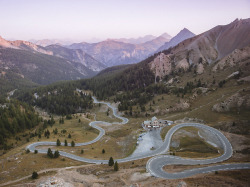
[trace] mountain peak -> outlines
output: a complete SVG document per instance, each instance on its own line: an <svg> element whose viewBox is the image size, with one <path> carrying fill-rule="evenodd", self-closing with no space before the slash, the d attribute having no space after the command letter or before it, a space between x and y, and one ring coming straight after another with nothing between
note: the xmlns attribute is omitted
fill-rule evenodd
<svg viewBox="0 0 250 187"><path fill-rule="evenodd" d="M166 33L161 34L160 37L164 37L164 38L169 40L173 37L172 36L165 32Z"/></svg>
<svg viewBox="0 0 250 187"><path fill-rule="evenodd" d="M179 37L187 39L191 37L195 36L195 34L191 32L191 31L186 28L183 28L173 39L177 37Z"/></svg>
<svg viewBox="0 0 250 187"><path fill-rule="evenodd" d="M190 30L184 27L179 33L186 33L186 32L194 34L190 31Z"/></svg>
<svg viewBox="0 0 250 187"><path fill-rule="evenodd" d="M167 42L156 51L157 52L165 50L176 45L185 40L194 36L196 35L190 31L186 28L185 28L183 29L174 37L168 42Z"/></svg>

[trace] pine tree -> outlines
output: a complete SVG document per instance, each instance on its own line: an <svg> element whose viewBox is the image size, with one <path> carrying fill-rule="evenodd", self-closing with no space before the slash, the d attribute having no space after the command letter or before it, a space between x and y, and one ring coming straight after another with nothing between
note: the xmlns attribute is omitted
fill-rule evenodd
<svg viewBox="0 0 250 187"><path fill-rule="evenodd" d="M61 143L59 139L57 139L57 141L56 145L59 146L61 145Z"/></svg>
<svg viewBox="0 0 250 187"><path fill-rule="evenodd" d="M53 158L53 154L50 148L48 148L47 155L49 158Z"/></svg>
<svg viewBox="0 0 250 187"><path fill-rule="evenodd" d="M37 179L38 177L38 173L34 171L32 174L32 179Z"/></svg>
<svg viewBox="0 0 250 187"><path fill-rule="evenodd" d="M59 151L57 149L54 153L54 158L58 158L60 155Z"/></svg>
<svg viewBox="0 0 250 187"><path fill-rule="evenodd" d="M105 153L105 149L103 149L102 152L103 155Z"/></svg>
<svg viewBox="0 0 250 187"><path fill-rule="evenodd" d="M71 138L71 134L70 135L69 133L68 138Z"/></svg>
<svg viewBox="0 0 250 187"><path fill-rule="evenodd" d="M68 146L67 140L65 138L64 146Z"/></svg>
<svg viewBox="0 0 250 187"><path fill-rule="evenodd" d="M58 134L58 129L56 127L53 131L53 132L55 135Z"/></svg>
<svg viewBox="0 0 250 187"><path fill-rule="evenodd" d="M114 165L114 171L118 171L119 169L119 167L117 161L116 161Z"/></svg>
<svg viewBox="0 0 250 187"><path fill-rule="evenodd" d="M108 164L109 166L113 166L114 165L114 161L112 157L110 157Z"/></svg>
<svg viewBox="0 0 250 187"><path fill-rule="evenodd" d="M73 147L75 146L75 142L73 140L71 143L72 148Z"/></svg>
<svg viewBox="0 0 250 187"><path fill-rule="evenodd" d="M55 125L55 121L52 115L51 120L51 127L54 123Z"/></svg>
<svg viewBox="0 0 250 187"><path fill-rule="evenodd" d="M85 153L84 152L83 148L81 151L81 154Z"/></svg>

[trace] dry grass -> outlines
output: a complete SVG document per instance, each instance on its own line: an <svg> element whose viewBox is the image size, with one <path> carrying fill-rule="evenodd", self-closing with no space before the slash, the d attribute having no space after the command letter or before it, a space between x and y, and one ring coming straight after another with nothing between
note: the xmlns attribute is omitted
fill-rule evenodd
<svg viewBox="0 0 250 187"><path fill-rule="evenodd" d="M245 187L249 186L250 181L249 174L250 170L236 170L232 171L219 171L218 174L213 173L203 174L198 175L185 179L185 183L186 182L188 186L213 186L217 186L234 187L236 186L241 187Z"/></svg>
<svg viewBox="0 0 250 187"><path fill-rule="evenodd" d="M115 122L121 122L121 120L117 118L113 115L112 109L110 109L107 105L101 104L95 104L95 105L91 111L92 113L96 114L96 120L99 121L103 121L112 123ZM108 110L110 111L108 116L107 114Z"/></svg>
<svg viewBox="0 0 250 187"><path fill-rule="evenodd" d="M76 116L71 120L64 120L65 124L59 124L59 123L56 119L56 123L51 127L49 125L47 129L50 131L50 137L48 138L44 136L44 134L43 133L40 139L38 137L29 138L29 133L32 132L34 133L39 127L35 128L31 130L26 130L25 132L17 134L16 136L20 137L22 141L17 141L16 142L15 137L11 137L11 138L7 140L9 144L13 143L14 147L19 147L24 145L28 146L27 145L33 142L42 141L56 141L58 138L62 143L66 138L69 144L73 139L76 142L87 142L92 140L99 135L99 131L89 126L90 120L86 119L84 115L83 114L73 115ZM57 128L58 130L58 134L53 134L53 130ZM62 131L64 129L68 131L65 133L61 133L61 129ZM68 136L69 132L71 134L72 138L69 139ZM26 141L27 137L29 140L29 142ZM81 122L79 123L78 121L80 118ZM26 134L25 138L23 135Z"/></svg>
<svg viewBox="0 0 250 187"><path fill-rule="evenodd" d="M174 125L170 125L172 126L167 126L163 127L163 129L161 131L161 136L162 140L164 140L167 133Z"/></svg>
<svg viewBox="0 0 250 187"><path fill-rule="evenodd" d="M1 162L1 168L0 183L2 183L24 177L24 176L31 175L33 171L39 171L44 169L55 168L60 168L69 166L82 165L83 163L65 158L63 162L62 157L60 157L56 159L49 159L46 155L42 154L37 154L31 153L27 154L22 151L22 153L7 159L2 159Z"/></svg>
<svg viewBox="0 0 250 187"><path fill-rule="evenodd" d="M192 158L202 158L215 157L219 156L218 149L209 144L203 139L198 136L198 129L194 127L185 127L180 129L175 132L172 138L172 140L177 141L179 141L179 146L177 147L170 147L170 151L175 153L176 157L177 156ZM220 152L222 152L221 149Z"/></svg>
<svg viewBox="0 0 250 187"><path fill-rule="evenodd" d="M135 148L136 138L142 132L141 123L145 120L153 116L149 117L131 118L128 124L117 127L119 128L109 129L104 137L99 141L91 145L80 147L65 147L61 146L56 148L84 157L96 159L107 159L111 156L115 159L125 157L131 154ZM238 90L245 87L247 85L231 85L231 83L227 83L224 88L220 88L216 91L212 91L205 95L201 95L191 104L191 110L159 116L156 118L175 120L187 117L203 119L208 125L213 126L219 121L229 121L237 119L249 119L250 111L243 111L238 114L234 112L228 113L214 113L211 109L214 104L224 100ZM0 176L0 183L22 177L23 176L30 175L34 170L38 171L45 168L50 168L63 167L83 164L66 158L64 162L60 159L48 159L45 155L29 153L31 154L20 154L20 152L24 152L25 146L29 143L25 143L25 138L23 138L23 145L13 149L2 156L0 162L2 167L1 172L4 171ZM71 120L65 120L65 124L62 125L57 123L53 127L49 127L50 132L57 127L59 134L56 135L52 134L49 139L42 137L39 141L55 141L59 139L63 142L66 138L70 143L73 139L76 142L86 142L95 138L99 132L93 129L88 126L89 121L82 116L79 116ZM188 138L180 138L181 146L187 150L183 151L175 151L177 156L196 158L206 158L220 155L207 144L197 139ZM151 103L154 110L162 110L173 105L180 99L174 95L161 95L154 98L155 104ZM92 115L96 113L97 120L112 122L120 121L112 116L107 116L103 106L101 110L98 105L91 111ZM135 161L134 164L128 163L120 164L120 168L132 167L145 167L145 162ZM171 127L166 126L161 133L163 138ZM217 176L224 177L232 174L228 173L223 176L219 176L224 172L220 172ZM62 129L66 129L68 133L64 134L60 133ZM38 141L38 137L30 139L30 142ZM197 184L192 180L187 180L189 184ZM67 138L69 132L72 136L71 140ZM244 178L246 170L240 172ZM204 184L201 179L198 179L199 184ZM189 131L194 132L194 129L183 129ZM146 105L147 111L149 108L150 102ZM77 123L80 117L82 123ZM102 149L105 149L105 154L102 154ZM19 158L14 161L14 155ZM81 149L83 149L85 153L81 154ZM232 161L239 162L238 158ZM21 161L20 164L16 162ZM162 100L162 96L165 98ZM12 141L15 142L14 138Z"/></svg>
<svg viewBox="0 0 250 187"><path fill-rule="evenodd" d="M29 175L34 171L38 171L47 168L52 168L63 167L82 164L81 162L77 162L66 158L62 162L62 158L56 159L49 159L46 155L29 153L30 154L19 154L25 152L25 147L32 142L41 141L55 141L59 138L62 143L66 138L69 144L73 140L76 142L86 142L94 139L99 133L99 132L88 125L90 121L82 114L76 114L72 120L64 120L65 124L59 124L56 117L56 124L48 128L51 133L50 137L47 139L44 135L39 139L36 137L30 139L30 142L23 142L23 145L17 147L9 151L5 154L1 156L2 171L4 171L3 176L1 173L1 183L23 177L24 176ZM109 131L110 135L106 135L99 141L91 145L79 147L66 147L64 146L54 147L55 149L62 150L81 156L88 158L99 159L109 159L111 156L115 159L124 157L132 153L135 147L136 140L137 136L140 132L141 127L140 125L142 119L131 119L128 124L119 126L119 130L112 132L112 130ZM104 121L108 117L104 111L99 111L97 114L97 119L103 118ZM53 129L58 128L58 134L52 133ZM65 134L60 132L64 129L68 130ZM102 149L105 149L105 153L102 155ZM113 121L120 121L116 117ZM85 150L83 154L81 154L81 149ZM72 138L68 138L69 133L71 134ZM122 133L122 137L118 135ZM14 157L18 157L17 161ZM79 118L81 121L79 124Z"/></svg>
<svg viewBox="0 0 250 187"><path fill-rule="evenodd" d="M126 157L133 153L136 147L136 143L138 135L142 132L143 129L142 129L140 124L143 119L130 119L129 123L124 125L120 125L118 129L113 131L109 130L102 139L95 143L90 145L78 147L70 147L60 146L54 147L52 148L64 151L84 157L88 158L97 159L103 159L108 160L111 156L115 159ZM85 150L83 154L81 154L81 149ZM102 154L102 149L106 150L104 154ZM108 128L110 127L105 127Z"/></svg>
<svg viewBox="0 0 250 187"><path fill-rule="evenodd" d="M226 121L238 119L249 119L249 117L250 111L242 111L239 113L235 112L225 113L221 113L213 112L211 107L215 104L225 100L227 98L237 92L237 91L246 87L246 85L233 85L231 86L226 86L222 88L218 88L216 91L212 91L204 95L200 95L196 100L192 101L191 106L191 107L188 111L180 112L173 113L168 115L169 119L175 120L185 118L183 117L198 118L203 120L207 123L213 123L213 124L219 121Z"/></svg>
<svg viewBox="0 0 250 187"><path fill-rule="evenodd" d="M51 133L49 138L42 136L42 138L38 140L38 139L34 141L56 141L58 138L62 143L66 138L69 144L73 139L76 142L87 142L94 139L94 138L98 136L99 132L99 131L89 126L90 121L81 116L77 117L75 117L71 120L64 120L65 123L63 124L59 124L58 122L51 127L47 128L50 132ZM54 129L58 128L58 134L56 134L52 133ZM62 131L64 129L68 131L65 133L61 133L61 129ZM71 134L72 138L69 139L68 136L69 132ZM80 118L81 122L79 123L78 119L79 120Z"/></svg>
<svg viewBox="0 0 250 187"><path fill-rule="evenodd" d="M154 111L161 110L159 111L164 111L167 109L165 108L170 108L174 107L174 106L178 101L179 103L180 98L175 96L176 95L170 94L160 94L162 95L158 95L154 97L154 99L146 104L146 109L149 110L150 108L150 104L153 110L154 108Z"/></svg>

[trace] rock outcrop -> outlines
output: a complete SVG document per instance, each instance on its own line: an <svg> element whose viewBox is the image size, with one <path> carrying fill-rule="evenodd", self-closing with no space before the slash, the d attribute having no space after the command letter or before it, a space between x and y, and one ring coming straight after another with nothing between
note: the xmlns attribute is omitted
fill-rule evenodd
<svg viewBox="0 0 250 187"><path fill-rule="evenodd" d="M150 67L153 72L154 72L155 76L155 82L158 76L160 80L163 79L164 76L170 74L172 70L171 61L170 57L169 56L164 54L165 53L163 53L159 54L150 64Z"/></svg>
<svg viewBox="0 0 250 187"><path fill-rule="evenodd" d="M212 111L221 112L228 112L233 110L234 109L238 110L238 111L243 108L246 109L250 109L250 89L243 89L234 94L222 102L220 103L215 104L212 108Z"/></svg>

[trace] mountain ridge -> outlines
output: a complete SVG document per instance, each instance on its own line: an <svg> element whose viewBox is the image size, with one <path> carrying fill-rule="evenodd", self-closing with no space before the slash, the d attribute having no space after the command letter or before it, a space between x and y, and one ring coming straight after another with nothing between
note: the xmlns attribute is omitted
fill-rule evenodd
<svg viewBox="0 0 250 187"><path fill-rule="evenodd" d="M187 39L195 36L195 34L194 34L186 28L185 28L181 30L177 35L172 38L171 39L171 40L167 42L159 48L156 52L158 52L169 49L171 47L175 46L179 43Z"/></svg>
<svg viewBox="0 0 250 187"><path fill-rule="evenodd" d="M135 38L127 38L111 39L112 40L113 40L126 43L136 44L140 44L153 40L158 37L160 37L160 36L165 38L165 39L169 40L173 37L171 36L167 33L166 32L164 33L159 36L150 35L146 35L141 37Z"/></svg>
<svg viewBox="0 0 250 187"><path fill-rule="evenodd" d="M30 51L34 52L38 52L44 54L64 58L68 60L73 62L71 63L74 67L75 68L79 70L79 72L86 76L85 72L90 72L90 71L86 69L89 69L95 72L100 71L106 67L106 66L99 62L89 55L84 52L80 50L71 50L67 48L60 45L55 44L51 46L57 46L57 49L50 47L45 47L38 45L35 44L28 41L18 40L12 41L8 41L2 38L0 38L0 46L4 47ZM61 51L58 50L60 47ZM70 56L73 58L68 58ZM60 52L61 56L59 54ZM73 54L68 54L71 53Z"/></svg>
<svg viewBox="0 0 250 187"><path fill-rule="evenodd" d="M164 82L164 85L178 84L178 80L186 74L194 74L190 77L198 77L204 74L210 74L213 72L215 77L219 75L217 84L222 85L228 77L235 75L237 69L240 73L239 78L243 78L240 80L248 80L250 70L248 65L250 62L250 23L249 19L233 22L223 26L217 26L201 34L185 40L173 47L153 55L138 63L128 67L112 78L105 81L103 80L99 80L98 85L93 87L94 93L102 99L104 99L117 93L128 91L141 92L148 90L144 87L151 85L150 84ZM227 43L228 37L232 37L232 35L236 38L226 50L220 47ZM87 88L90 90L91 80L82 81L86 83ZM133 101L137 99L131 96L130 100ZM205 84L213 85L213 81ZM222 72L225 68L227 73ZM219 54L224 54L220 57L218 58ZM143 75L144 77L138 77L138 75ZM119 85L114 85L118 81ZM164 86L164 90L169 87ZM236 37L242 35L245 37ZM94 77L93 79L98 79L98 77ZM128 105L128 103L123 103L124 105ZM202 84L197 84L198 86Z"/></svg>
<svg viewBox="0 0 250 187"><path fill-rule="evenodd" d="M109 67L111 66L125 64L129 64L136 63L144 59L166 42L169 40L163 37L162 35L144 43L138 44L125 43L123 42L111 39L106 40L101 42L91 44L86 42L71 44L73 45L68 46L68 48L73 49L81 49L92 56L96 59L104 64Z"/></svg>
<svg viewBox="0 0 250 187"><path fill-rule="evenodd" d="M45 48L53 52L53 55L63 58L64 58L70 61L81 64L90 69L96 72L98 72L106 68L106 66L100 62L95 59L91 56L80 49L69 49L65 47L58 45L54 44L52 45L46 46ZM76 66L78 66L77 63Z"/></svg>

